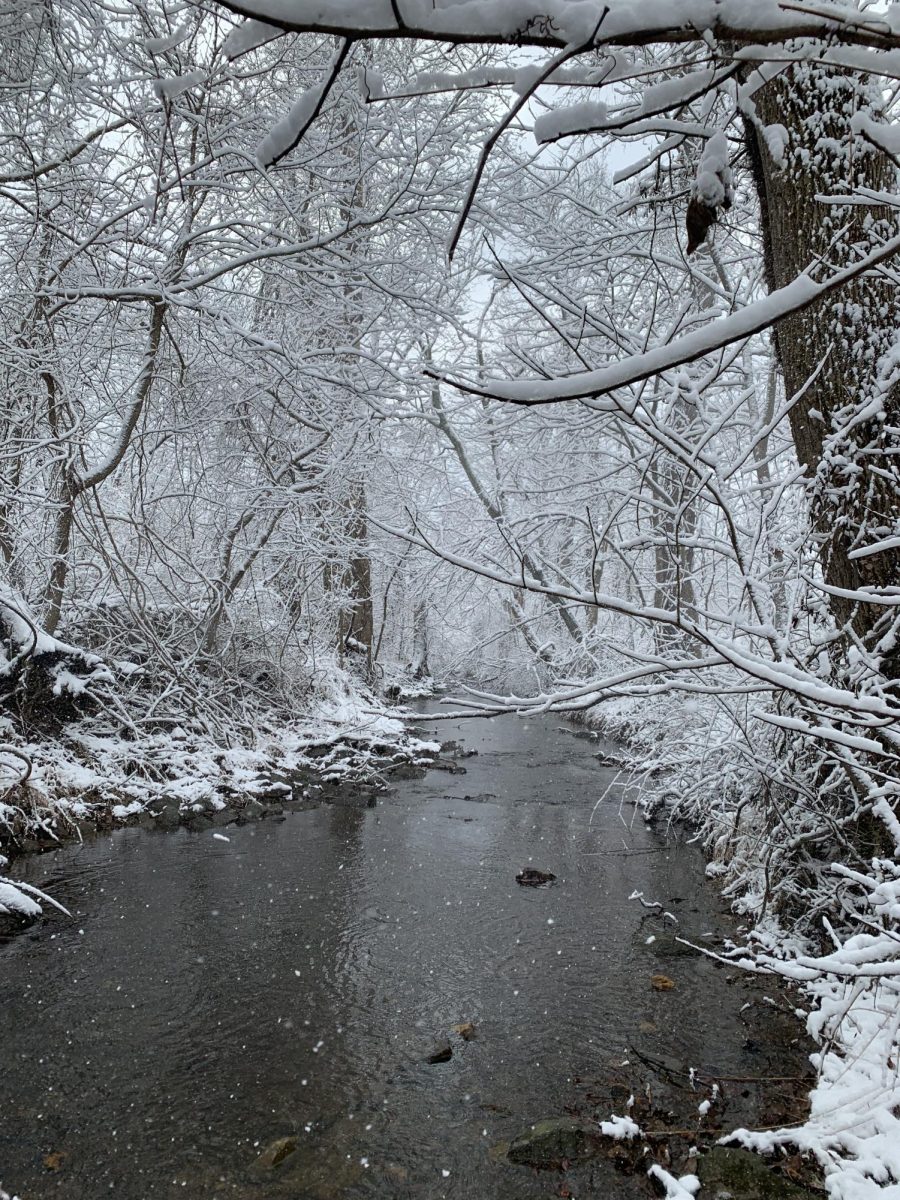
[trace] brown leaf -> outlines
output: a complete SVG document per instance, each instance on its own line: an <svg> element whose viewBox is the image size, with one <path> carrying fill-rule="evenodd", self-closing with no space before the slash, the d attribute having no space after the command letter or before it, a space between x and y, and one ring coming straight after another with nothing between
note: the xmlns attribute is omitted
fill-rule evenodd
<svg viewBox="0 0 900 1200"><path fill-rule="evenodd" d="M675 988L675 982L670 978L662 974L656 974L651 977L651 984L655 991L667 991Z"/></svg>
<svg viewBox="0 0 900 1200"><path fill-rule="evenodd" d="M476 1028L475 1024L471 1022L463 1022L451 1026L451 1031L458 1034L466 1041L470 1041L475 1036Z"/></svg>
<svg viewBox="0 0 900 1200"><path fill-rule="evenodd" d="M50 1171L59 1171L62 1167L67 1156L67 1152L57 1151L46 1154L43 1159L43 1164L46 1169Z"/></svg>

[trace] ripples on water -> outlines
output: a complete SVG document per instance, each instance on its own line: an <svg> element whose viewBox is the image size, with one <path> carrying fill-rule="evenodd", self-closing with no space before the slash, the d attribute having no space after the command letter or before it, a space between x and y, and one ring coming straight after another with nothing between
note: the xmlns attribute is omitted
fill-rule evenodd
<svg viewBox="0 0 900 1200"><path fill-rule="evenodd" d="M598 744L576 739L549 718L441 725L438 736L459 738L479 755L465 760L467 773L403 782L372 811L325 807L227 830L228 843L205 833L125 831L19 865L19 876L48 889L76 914L73 923L57 918L0 950L0 995L4 1025L0 1095L0 1179L25 1200L170 1197L407 1197L511 1200L553 1194L557 1179L495 1161L489 1148L539 1119L575 1110L622 1078L629 1045L719 1074L758 1074L762 1062L741 1047L747 1035L738 1014L752 984L726 985L716 965L700 957L658 961L647 940L661 925L626 897L636 888L676 909L684 934L709 941L727 920L703 878L699 853L649 830L615 789L598 805L613 776L592 760ZM256 1175L251 1167L266 1142L299 1131L300 1148L272 1179ZM602 1163L581 1171L609 1199L647 1195L645 1181L618 1176ZM453 1036L453 1059L428 1066L422 1060L457 1022L478 1026L472 1042ZM559 882L548 889L520 888L514 875L528 863L555 872ZM677 978L676 991L656 994L648 978L660 969Z"/></svg>

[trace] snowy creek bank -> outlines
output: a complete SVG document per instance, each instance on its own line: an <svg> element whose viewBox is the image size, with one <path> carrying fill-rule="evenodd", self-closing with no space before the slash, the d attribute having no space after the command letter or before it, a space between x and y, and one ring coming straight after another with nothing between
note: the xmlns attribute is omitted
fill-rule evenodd
<svg viewBox="0 0 900 1200"><path fill-rule="evenodd" d="M182 827L197 831L311 808L323 803L354 807L374 805L376 796L393 780L423 773L426 766L454 772L458 749L452 745L445 756L438 743L424 741L402 722L384 712L374 714L368 729L364 716L344 732L317 738L284 728L257 749L222 749L184 736L137 750L131 763L104 759L95 737L91 746L91 768L79 768L55 748L64 765L59 773L68 783L20 798L18 806L0 802L0 849L7 857L56 849L63 842L88 838L129 824L166 832Z"/></svg>
<svg viewBox="0 0 900 1200"><path fill-rule="evenodd" d="M736 1125L755 1127L797 1119L811 1082L805 1042L789 996L773 981L745 976L685 947L676 936L712 948L736 934L733 920L704 876L702 854L675 830L648 828L599 755L615 749L544 718L436 722L423 736L461 743L454 769L398 781L371 806L319 805L231 827L180 828L161 838L135 827L13 863L12 877L48 892L69 909L0 944L0 993L5 1031L0 1090L0 1183L23 1200L51 1197L276 1198L396 1197L516 1200L545 1196L625 1198L659 1195L663 1184L647 1170L711 1177L697 1154ZM800 1161L785 1158L771 1177L783 1195L804 1174ZM708 1182L699 1195L752 1197L734 1182ZM521 886L515 876L528 867L555 875L547 886ZM629 899L634 891L662 904L670 918Z"/></svg>

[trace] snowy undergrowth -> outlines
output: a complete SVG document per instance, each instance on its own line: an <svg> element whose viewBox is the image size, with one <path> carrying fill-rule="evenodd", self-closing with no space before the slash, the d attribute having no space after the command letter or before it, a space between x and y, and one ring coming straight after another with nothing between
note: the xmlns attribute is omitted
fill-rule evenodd
<svg viewBox="0 0 900 1200"><path fill-rule="evenodd" d="M733 1135L744 1145L763 1153L777 1153L781 1147L795 1147L814 1156L824 1171L827 1194L834 1200L897 1200L900 1196L900 940L895 931L900 910L900 870L894 862L875 863L871 877L857 875L855 882L865 890L873 913L886 919L884 928L836 939L832 952L818 956L785 942L776 924L756 931L752 968L770 969L801 985L812 1004L806 1025L818 1048L812 1059L818 1073L808 1118L799 1126L764 1132L739 1130Z"/></svg>
<svg viewBox="0 0 900 1200"><path fill-rule="evenodd" d="M15 758L8 758L6 786L0 794L0 842L15 843L25 839L60 840L78 835L83 827L124 823L165 802L176 801L182 812L223 809L259 794L275 778L296 775L332 783L375 782L393 760L426 762L440 747L411 735L405 724L347 673L336 667L314 693L303 698L305 711L291 718L281 710L244 710L240 720L197 718L157 725L134 723L127 731L117 727L106 712L67 723L54 739L17 740ZM32 761L28 778L20 783L22 758ZM0 737L13 737L12 722L7 718Z"/></svg>
<svg viewBox="0 0 900 1200"><path fill-rule="evenodd" d="M896 813L897 783L887 778L867 812L848 799L846 779L822 751L800 743L786 745L782 734L759 729L736 704L677 702L668 697L657 705L625 699L591 710L586 723L626 742L628 777L638 782L645 811L659 820L684 819L695 827L710 856L708 874L721 883L725 897L749 920L746 945L730 948L729 957L749 970L771 972L795 983L805 995L804 1009L797 1009L817 1047L812 1059L817 1075L807 1118L795 1126L765 1132L735 1131L731 1139L767 1155L793 1148L812 1155L821 1166L830 1200L900 1200L900 887L898 855L883 852L900 837ZM866 834L883 853L865 855L859 822L870 821Z"/></svg>

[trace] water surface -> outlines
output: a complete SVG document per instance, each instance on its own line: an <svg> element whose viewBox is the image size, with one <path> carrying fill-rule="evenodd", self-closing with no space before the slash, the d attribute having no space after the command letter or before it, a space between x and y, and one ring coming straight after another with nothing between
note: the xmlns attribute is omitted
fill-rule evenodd
<svg viewBox="0 0 900 1200"><path fill-rule="evenodd" d="M695 1120L706 1076L728 1077L726 1121L754 1123L761 1090L742 1078L790 1074L782 1037L759 1013L765 990L699 956L672 958L663 923L627 898L636 889L678 915L680 933L710 944L734 928L702 873L702 855L673 832L650 830L593 756L599 747L549 718L441 723L438 733L479 752L457 776L438 771L398 785L372 809L325 807L218 831L161 833L132 829L16 864L16 876L48 889L74 913L0 946L0 1003L4 1028L0 1084L0 1180L24 1199L266 1198L397 1197L515 1200L556 1194L561 1176L510 1166L490 1150L542 1118L571 1114L607 1117L637 1087L651 1087L654 1103L676 1103ZM653 1194L642 1177L622 1175L605 1161L574 1170L567 1185L575 1196L635 1197ZM262 1148L283 1135L299 1135L299 1149L274 1173L253 1168ZM516 885L515 873L528 864L555 872L557 884L533 891ZM429 1066L424 1058L444 1038L454 1046L450 1062ZM695 1094L687 1076L654 1074L659 1059L701 1077ZM477 1035L468 1043L449 1030L460 1022L474 1022ZM673 978L675 990L654 991L654 972Z"/></svg>

